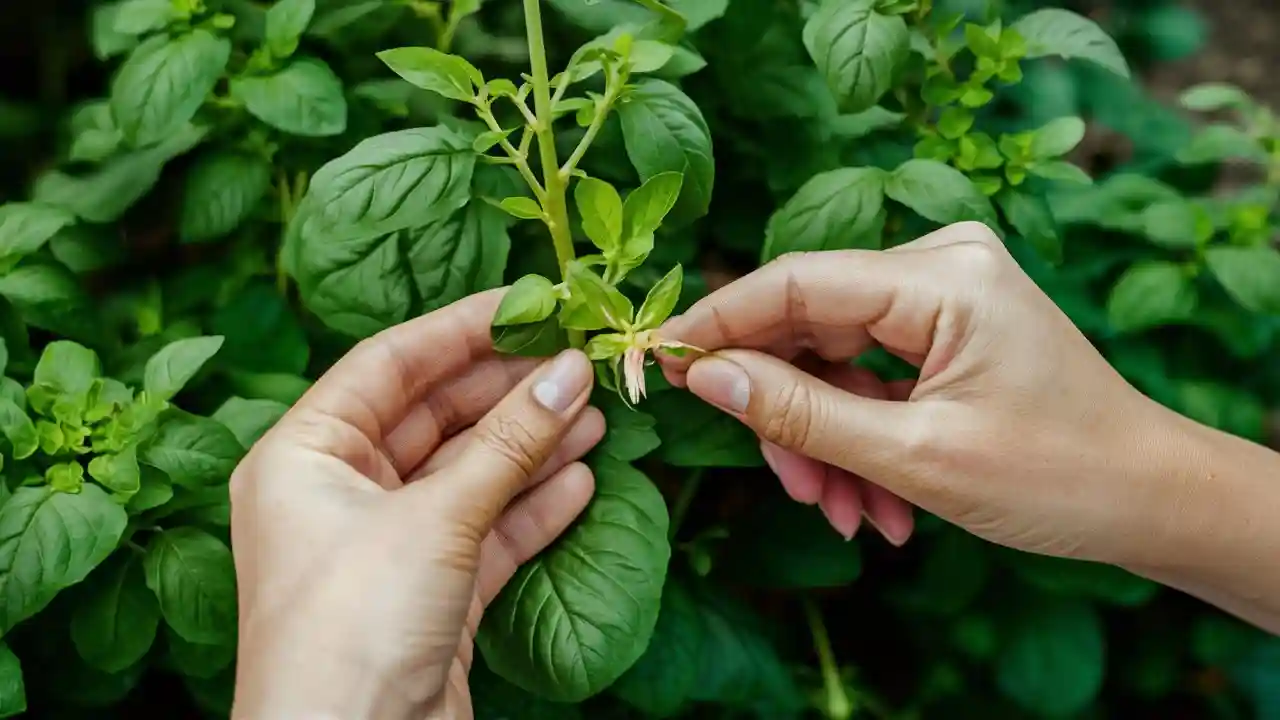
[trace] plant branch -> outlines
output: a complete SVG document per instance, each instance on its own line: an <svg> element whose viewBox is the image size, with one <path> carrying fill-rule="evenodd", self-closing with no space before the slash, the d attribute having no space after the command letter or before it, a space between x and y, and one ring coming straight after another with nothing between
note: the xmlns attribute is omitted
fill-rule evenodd
<svg viewBox="0 0 1280 720"><path fill-rule="evenodd" d="M533 172L527 161L527 147L517 150L505 137L500 140L498 144L507 154L540 203L545 201L546 191ZM477 113L492 132L504 132L489 108L482 101L476 100Z"/></svg>
<svg viewBox="0 0 1280 720"><path fill-rule="evenodd" d="M815 649L818 654L824 686L824 714L831 720L847 720L855 714L853 704L845 690L823 618L820 609L811 597L802 597L803 607L813 639Z"/></svg>
<svg viewBox="0 0 1280 720"><path fill-rule="evenodd" d="M568 216L566 196L566 184L560 175L553 126L553 109L542 26L540 0L523 0L532 72L536 120L534 131L538 144L546 194L542 207L546 213L546 224L551 235L562 279L567 275L569 265L576 257ZM580 348L585 345L585 335L580 331L569 331L571 346Z"/></svg>
<svg viewBox="0 0 1280 720"><path fill-rule="evenodd" d="M519 111L529 126L534 127L538 126L538 120L534 113L530 110L524 100L518 97L511 97L511 102Z"/></svg>
<svg viewBox="0 0 1280 720"><path fill-rule="evenodd" d="M567 181L592 144L602 128L625 83L625 78L621 72L616 76L611 76L610 67L605 66L607 89L605 95L596 109L596 114L582 139L560 171L561 178Z"/></svg>

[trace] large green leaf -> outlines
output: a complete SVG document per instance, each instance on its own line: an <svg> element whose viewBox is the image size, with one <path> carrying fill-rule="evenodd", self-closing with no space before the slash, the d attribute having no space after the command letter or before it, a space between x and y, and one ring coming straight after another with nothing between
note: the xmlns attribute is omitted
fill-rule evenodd
<svg viewBox="0 0 1280 720"><path fill-rule="evenodd" d="M818 507L791 502L778 493L771 502L762 500L751 510L741 516L729 529L733 540L716 560L715 571L736 584L782 589L837 587L852 584L861 574L862 564L859 546L845 540L831 526Z"/></svg>
<svg viewBox="0 0 1280 720"><path fill-rule="evenodd" d="M89 577L77 601L70 625L72 639L81 657L92 666L109 673L122 672L142 659L152 647L160 618L159 607L153 594L148 588L140 559L134 553L118 553Z"/></svg>
<svg viewBox="0 0 1280 720"><path fill-rule="evenodd" d="M680 89L664 80L645 79L638 82L618 110L627 153L643 181L665 172L682 172L684 176L681 192L675 207L665 220L669 226L685 225L707 214L713 191L715 176L715 163L711 135L702 114L695 103Z"/></svg>
<svg viewBox="0 0 1280 720"><path fill-rule="evenodd" d="M21 487L0 508L0 600L0 633L6 632L19 622L40 611L62 590L81 581L114 550L122 535L127 521L125 510L96 485L86 484L78 494L58 493L46 487Z"/></svg>
<svg viewBox="0 0 1280 720"><path fill-rule="evenodd" d="M143 389L156 398L168 400L182 390L186 385L220 349L225 341L222 336L201 336L178 340L168 344L149 359L145 365Z"/></svg>
<svg viewBox="0 0 1280 720"><path fill-rule="evenodd" d="M164 531L151 540L144 561L147 585L158 599L160 609L167 624L179 635L190 642L213 645L226 645L234 643L237 625L236 608L236 577L231 552L220 540L202 531L190 527Z"/></svg>
<svg viewBox="0 0 1280 720"><path fill-rule="evenodd" d="M854 113L871 109L892 86L899 68L905 63L910 51L910 37L907 25L901 16L879 14L874 0L825 0L804 26L804 44L844 111Z"/></svg>
<svg viewBox="0 0 1280 720"><path fill-rule="evenodd" d="M797 193L772 216L767 227L762 260L767 261L789 252L807 252L844 249L877 249L881 248L884 217L882 211L885 189L886 173L878 168L846 168L816 175L803 185Z"/></svg>
<svg viewBox="0 0 1280 720"><path fill-rule="evenodd" d="M61 229L75 222L76 218L66 210L32 203L9 203L0 206L0 267L38 250Z"/></svg>
<svg viewBox="0 0 1280 720"><path fill-rule="evenodd" d="M158 142L178 131L193 118L224 72L231 53L231 43L201 28L175 38L160 34L152 37L136 48L118 71L111 87L111 108L117 127L136 148Z"/></svg>
<svg viewBox="0 0 1280 720"><path fill-rule="evenodd" d="M280 70L270 75L239 77L231 82L232 97L244 103L249 113L268 125L289 134L306 137L327 137L341 134L346 130L348 108L341 81L324 61L311 58L298 58Z"/></svg>
<svg viewBox="0 0 1280 720"><path fill-rule="evenodd" d="M504 679L534 694L559 702L578 702L612 685L643 654L656 625L670 553L667 512L662 496L649 479L633 467L604 455L594 459L596 494L581 519L548 550L522 567L486 612L477 641L488 665Z"/></svg>
<svg viewBox="0 0 1280 720"><path fill-rule="evenodd" d="M424 226L450 216L468 202L476 157L468 139L442 126L385 133L362 141L344 155L326 164L315 173L303 203L289 230L289 262L296 266L302 254L299 243L335 244ZM307 251L320 249L307 245Z"/></svg>
<svg viewBox="0 0 1280 720"><path fill-rule="evenodd" d="M673 391L659 393L650 397L645 409L659 421L656 428L661 441L658 454L667 464L679 467L756 467L764 465L758 439L752 431L740 422L688 392ZM689 428L698 428L698 432L689 432Z"/></svg>
<svg viewBox="0 0 1280 720"><path fill-rule="evenodd" d="M1028 711L1049 718L1073 717L1088 706L1099 694L1105 674L1106 649L1101 620L1091 605L1079 600L1044 600L1037 603L1015 618L1008 630L1007 639L996 660L997 684L1005 694Z"/></svg>

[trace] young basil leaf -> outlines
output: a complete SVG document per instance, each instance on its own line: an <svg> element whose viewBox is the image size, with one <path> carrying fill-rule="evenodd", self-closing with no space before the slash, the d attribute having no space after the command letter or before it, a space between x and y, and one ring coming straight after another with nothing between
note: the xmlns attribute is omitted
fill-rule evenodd
<svg viewBox="0 0 1280 720"><path fill-rule="evenodd" d="M20 715L28 709L23 671L19 660L6 643L0 641L0 717L11 717Z"/></svg>
<svg viewBox="0 0 1280 720"><path fill-rule="evenodd" d="M657 328L670 316L679 301L683 280L683 273L682 266L678 264L649 290L645 300L637 314L635 325L636 330L648 330Z"/></svg>
<svg viewBox="0 0 1280 720"><path fill-rule="evenodd" d="M1077 117L1062 117L1052 121L1034 132L1031 145L1031 157L1037 160L1056 158L1069 154L1083 140L1086 130L1086 126L1083 120Z"/></svg>
<svg viewBox="0 0 1280 720"><path fill-rule="evenodd" d="M1029 165L1028 170L1031 174L1046 179L1089 185L1093 182L1091 177L1082 169L1070 162L1057 160L1059 161L1039 162Z"/></svg>
<svg viewBox="0 0 1280 720"><path fill-rule="evenodd" d="M1212 112L1227 109L1234 109L1238 110L1250 108L1255 104L1245 91L1236 86L1224 83L1203 83L1191 87L1183 91L1179 98L1179 104L1190 110L1206 112Z"/></svg>
<svg viewBox="0 0 1280 720"><path fill-rule="evenodd" d="M222 347L225 338L218 336L208 336L178 340L167 345L148 360L145 369L144 389L154 397L167 400L177 394Z"/></svg>
<svg viewBox="0 0 1280 720"><path fill-rule="evenodd" d="M491 328L491 337L495 350L501 353L525 357L549 357L568 347L568 341L555 317L550 317L544 320L523 324Z"/></svg>
<svg viewBox="0 0 1280 720"><path fill-rule="evenodd" d="M567 269L566 282L570 292L570 300L566 307L566 314L561 316L564 328L588 331L608 328L623 330L630 328L635 311L629 299L615 287L607 284L594 272L575 261L570 263Z"/></svg>
<svg viewBox="0 0 1280 720"><path fill-rule="evenodd" d="M59 393L69 395L77 395L88 390L94 381L102 375L101 363L96 353L90 349L71 341L60 340L48 344L43 351L34 372L33 384L49 386Z"/></svg>
<svg viewBox="0 0 1280 720"><path fill-rule="evenodd" d="M680 195L684 180L683 174L676 172L664 172L653 176L643 182L641 186L628 195L623 211L625 230L625 237L630 238L638 236L654 234L674 207Z"/></svg>
<svg viewBox="0 0 1280 720"><path fill-rule="evenodd" d="M505 294L496 312L492 323L492 327L503 327L540 322L553 315L559 300L554 285L545 277L530 274L519 278Z"/></svg>
<svg viewBox="0 0 1280 720"><path fill-rule="evenodd" d="M7 265L35 252L62 229L77 222L75 216L63 209L43 206L35 203L8 203L0 206L0 266Z"/></svg>
<svg viewBox="0 0 1280 720"><path fill-rule="evenodd" d="M1123 54L1114 40L1095 22L1076 13L1061 8L1044 8L1025 15L1011 25L1010 29L1022 36L1027 46L1026 58L1055 56L1067 59L1078 58L1092 62L1125 78L1130 77L1130 70Z"/></svg>
<svg viewBox="0 0 1280 720"><path fill-rule="evenodd" d="M926 219L944 225L967 220L976 220L984 223L994 230L999 230L995 212L989 199L960 171L938 161L914 159L902 164L890 174L885 185L886 195L913 210Z"/></svg>
<svg viewBox="0 0 1280 720"><path fill-rule="evenodd" d="M136 446L131 446L120 453L97 455L88 464L89 475L96 481L126 501L140 489L140 471L136 455Z"/></svg>
<svg viewBox="0 0 1280 720"><path fill-rule="evenodd" d="M148 546L144 561L147 585L155 595L166 623L179 635L190 642L216 645L234 643L237 622L235 572L231 551L218 539L196 528L185 527L165 531L155 535Z"/></svg>
<svg viewBox="0 0 1280 720"><path fill-rule="evenodd" d="M299 40L312 20L316 7L316 0L280 0L266 12L265 24L266 46L274 57L283 59L292 55L297 49Z"/></svg>
<svg viewBox="0 0 1280 720"><path fill-rule="evenodd" d="M184 242L199 242L217 239L229 234L251 217L266 195L271 183L271 164L260 156L251 156L240 152L221 150L204 155L194 164L186 177L179 223L179 234Z"/></svg>
<svg viewBox="0 0 1280 720"><path fill-rule="evenodd" d="M595 246L606 254L617 252L622 239L623 227L623 202L616 189L607 182L589 177L580 179L575 186L575 199L581 218L583 230Z"/></svg>
<svg viewBox="0 0 1280 720"><path fill-rule="evenodd" d="M767 226L762 258L763 263L790 252L807 252L842 249L879 249L882 245L886 173L878 168L846 168L817 174L809 180L773 215Z"/></svg>
<svg viewBox="0 0 1280 720"><path fill-rule="evenodd" d="M469 102L475 97L477 86L484 84L483 76L478 70L463 58L426 47L403 47L379 52L376 56L396 73L415 86L454 100Z"/></svg>
<svg viewBox="0 0 1280 720"><path fill-rule="evenodd" d="M585 347L585 352L592 361L602 361L615 359L623 355L630 345L626 337L618 333L602 333L590 338Z"/></svg>
<svg viewBox="0 0 1280 720"><path fill-rule="evenodd" d="M642 655L656 626L671 550L667 535L669 521L662 495L642 472L609 456L595 456L592 463L596 481L596 494L578 522L541 555L522 566L495 600L481 627L476 641L488 666L510 683L551 700L568 703L584 700L611 685ZM580 633L546 634L548 624L591 629Z"/></svg>
<svg viewBox="0 0 1280 720"><path fill-rule="evenodd" d="M873 0L824 0L805 24L803 35L804 44L844 111L856 113L874 107L891 87L910 50L910 37L906 23L901 16L883 15L875 11Z"/></svg>
<svg viewBox="0 0 1280 720"><path fill-rule="evenodd" d="M544 216L543 210L536 200L522 196L507 197L498 203L499 207L512 216L520 219L533 220L541 220Z"/></svg>
<svg viewBox="0 0 1280 720"><path fill-rule="evenodd" d="M695 103L677 87L660 79L644 79L637 83L618 110L627 154L643 181L666 172L684 173L684 179L680 196L666 223L672 227L685 225L703 216L708 212L714 184L715 164L710 134L701 112Z"/></svg>
<svg viewBox="0 0 1280 720"><path fill-rule="evenodd" d="M478 153L486 153L491 149L509 136L515 129L511 129L496 131L486 131L477 136L472 145L473 149Z"/></svg>
<svg viewBox="0 0 1280 720"><path fill-rule="evenodd" d="M263 122L286 133L306 137L327 137L341 134L346 131L348 109L342 82L322 60L301 56L273 75L234 77L230 85L231 96L244 104L248 112Z"/></svg>
<svg viewBox="0 0 1280 720"><path fill-rule="evenodd" d="M135 553L121 552L114 555L89 576L75 606L70 623L71 637L80 656L91 666L108 673L122 672L142 659L152 647L160 619L160 611L155 597L147 587L141 561Z"/></svg>
<svg viewBox="0 0 1280 720"><path fill-rule="evenodd" d="M111 87L111 109L117 125L127 140L135 147L147 146L177 132L193 118L222 75L230 58L231 43L203 29L198 29L170 40L167 35L158 35L149 39L133 51L117 73Z"/></svg>
<svg viewBox="0 0 1280 720"><path fill-rule="evenodd" d="M126 511L102 490L92 485L85 485L78 494L59 493L47 487L19 487L0 509L0 525L11 539L0 554L0 630L5 633L19 622L39 612L62 590L80 582L116 548L127 523Z"/></svg>
<svg viewBox="0 0 1280 720"><path fill-rule="evenodd" d="M173 484L193 489L225 483L246 451L227 427L214 420L174 411L160 425L141 450L141 461L166 473Z"/></svg>

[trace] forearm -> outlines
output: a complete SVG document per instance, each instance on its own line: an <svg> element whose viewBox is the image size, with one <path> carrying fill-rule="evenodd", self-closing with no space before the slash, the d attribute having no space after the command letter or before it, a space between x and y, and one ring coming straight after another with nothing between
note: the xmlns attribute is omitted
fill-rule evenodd
<svg viewBox="0 0 1280 720"><path fill-rule="evenodd" d="M1166 449L1156 461L1152 480L1154 508L1141 508L1159 520L1151 529L1153 540L1148 554L1124 565L1133 572L1185 592L1273 633L1280 633L1280 453L1169 413L1170 417L1160 424L1158 444Z"/></svg>

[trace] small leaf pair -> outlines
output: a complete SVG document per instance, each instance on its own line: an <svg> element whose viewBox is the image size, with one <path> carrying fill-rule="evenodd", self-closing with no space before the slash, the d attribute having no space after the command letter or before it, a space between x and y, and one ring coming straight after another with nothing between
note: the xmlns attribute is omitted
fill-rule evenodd
<svg viewBox="0 0 1280 720"><path fill-rule="evenodd" d="M655 233L678 200L683 183L683 174L676 172L664 172L652 176L627 197L625 203L615 188L607 182L593 178L582 178L576 185L574 195L582 221L583 230L595 246L601 250L606 268L604 281L611 285L620 282L627 274L645 261L653 249Z"/></svg>

